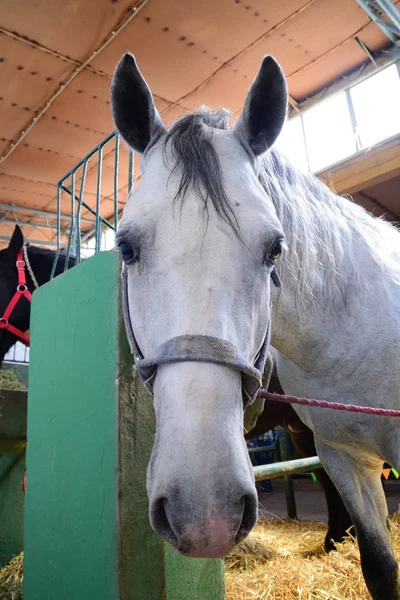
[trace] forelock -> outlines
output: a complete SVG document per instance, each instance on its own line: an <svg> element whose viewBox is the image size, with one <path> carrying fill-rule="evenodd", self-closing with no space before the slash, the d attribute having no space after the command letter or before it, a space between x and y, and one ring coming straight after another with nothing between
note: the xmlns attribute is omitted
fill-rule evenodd
<svg viewBox="0 0 400 600"><path fill-rule="evenodd" d="M222 109L214 111L202 106L197 112L186 115L179 119L171 128L164 139L164 157L169 148L175 161L172 172L180 171L181 177L175 200L183 200L191 187L203 203L207 221L209 217L209 202L210 200L219 217L231 226L238 235L239 233L239 225L237 219L224 190L221 164L216 150L212 142L213 133L214 129L225 130L229 129L229 122L232 117L228 110Z"/></svg>

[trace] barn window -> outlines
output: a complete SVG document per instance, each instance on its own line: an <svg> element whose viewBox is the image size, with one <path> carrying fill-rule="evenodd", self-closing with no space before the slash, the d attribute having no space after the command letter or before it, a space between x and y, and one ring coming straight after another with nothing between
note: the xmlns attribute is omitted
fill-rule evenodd
<svg viewBox="0 0 400 600"><path fill-rule="evenodd" d="M366 148L400 132L400 81L396 65L394 64L351 88L350 93L356 120L356 125L362 148Z"/></svg>
<svg viewBox="0 0 400 600"><path fill-rule="evenodd" d="M287 156L298 168L317 172L342 160L363 149L371 147L383 140L400 133L400 79L397 65L393 64L358 84L310 108L300 115L295 116L287 122L276 144L277 149Z"/></svg>
<svg viewBox="0 0 400 600"><path fill-rule="evenodd" d="M309 170L306 146L304 136L302 120L300 116L296 116L285 123L285 125L276 143L276 149L286 155L295 166L303 170Z"/></svg>
<svg viewBox="0 0 400 600"><path fill-rule="evenodd" d="M346 94L343 92L311 108L303 114L303 119L309 162L311 171L318 171L343 159L357 151L356 140L350 116Z"/></svg>

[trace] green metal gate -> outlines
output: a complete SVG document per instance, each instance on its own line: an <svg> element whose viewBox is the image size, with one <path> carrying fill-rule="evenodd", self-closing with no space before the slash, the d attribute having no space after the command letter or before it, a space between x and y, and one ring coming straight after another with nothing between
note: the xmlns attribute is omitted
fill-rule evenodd
<svg viewBox="0 0 400 600"><path fill-rule="evenodd" d="M125 201L131 189L134 179L134 153L124 145L118 132L113 132L94 148L66 174L59 181L57 185L57 249L52 271L53 277L61 249L65 248L67 258L64 269L68 269L68 257L74 253L77 263L82 262L84 245L90 240L94 242L94 255L101 251L101 237L104 232L111 231L115 234L118 226L118 220L121 209L120 193L122 188ZM67 201L69 205L70 224L66 244L61 241L61 208ZM104 183L104 166L105 158L112 173L113 184L112 194L105 197L102 193L102 187ZM125 184L120 180L121 153L129 154L124 162L124 169L128 172ZM89 195L92 200L95 194L95 203L87 201ZM104 210L103 199L107 199L107 206ZM81 219L84 212L89 218ZM87 190L90 185L94 192ZM112 210L109 209L112 202Z"/></svg>

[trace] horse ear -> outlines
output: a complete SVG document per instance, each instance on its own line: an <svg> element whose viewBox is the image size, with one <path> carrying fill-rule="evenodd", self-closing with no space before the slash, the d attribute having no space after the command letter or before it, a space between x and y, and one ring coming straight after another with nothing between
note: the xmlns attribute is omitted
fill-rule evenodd
<svg viewBox="0 0 400 600"><path fill-rule="evenodd" d="M235 128L235 132L246 144L251 149L255 156L262 154L273 145L280 133L286 119L288 103L288 94L286 81L282 69L273 57L269 55L264 57L259 71L248 93L242 113Z"/></svg>
<svg viewBox="0 0 400 600"><path fill-rule="evenodd" d="M119 62L113 76L111 87L111 100L113 119L118 130L127 144L139 153L143 153L154 136L158 135L165 130L155 106L152 94L147 84L137 66L134 56L127 52Z"/></svg>
<svg viewBox="0 0 400 600"><path fill-rule="evenodd" d="M12 255L16 255L18 251L22 249L24 243L24 239L22 231L18 225L16 225L8 246L8 250Z"/></svg>

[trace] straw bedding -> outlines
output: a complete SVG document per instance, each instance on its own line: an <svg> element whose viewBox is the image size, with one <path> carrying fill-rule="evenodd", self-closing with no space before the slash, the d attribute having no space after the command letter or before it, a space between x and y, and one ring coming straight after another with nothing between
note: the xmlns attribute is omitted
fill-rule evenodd
<svg viewBox="0 0 400 600"><path fill-rule="evenodd" d="M13 558L11 562L0 570L0 600L22 600L23 569L23 553Z"/></svg>
<svg viewBox="0 0 400 600"><path fill-rule="evenodd" d="M22 390L27 389L23 382L20 381L17 375L13 370L9 370L1 369L0 372L0 390L4 389L5 390Z"/></svg>
<svg viewBox="0 0 400 600"><path fill-rule="evenodd" d="M322 546L326 530L326 523L317 522L261 519L250 536L232 552L226 560L226 574L227 600L370 600L361 572L359 554L356 541L350 539L337 546L337 551L326 555ZM22 600L23 554L13 559L7 566L0 570L0 600ZM393 543L396 559L400 560L400 514L398 513L391 518Z"/></svg>
<svg viewBox="0 0 400 600"><path fill-rule="evenodd" d="M337 545L337 551L326 554L323 548L323 542L326 531L326 523L317 522L261 519L250 536L232 552L226 560L226 572L227 600L371 600L361 573L360 560L357 544L354 540L349 540ZM400 513L391 517L393 546L398 561L400 558Z"/></svg>

